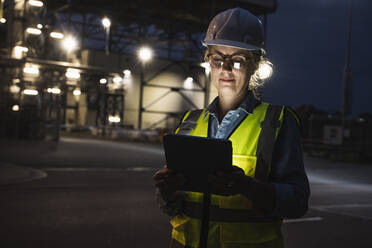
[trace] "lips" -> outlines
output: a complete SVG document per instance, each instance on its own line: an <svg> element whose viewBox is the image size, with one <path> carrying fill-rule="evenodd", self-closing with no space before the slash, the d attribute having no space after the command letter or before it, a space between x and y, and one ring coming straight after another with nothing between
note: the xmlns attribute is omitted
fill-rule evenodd
<svg viewBox="0 0 372 248"><path fill-rule="evenodd" d="M236 81L232 78L220 78L220 81L225 82L233 82Z"/></svg>

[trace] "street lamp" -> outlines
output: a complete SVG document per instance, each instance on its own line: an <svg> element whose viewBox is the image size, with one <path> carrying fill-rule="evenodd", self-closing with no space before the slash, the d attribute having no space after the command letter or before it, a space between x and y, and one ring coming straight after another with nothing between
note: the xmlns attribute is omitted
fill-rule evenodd
<svg viewBox="0 0 372 248"><path fill-rule="evenodd" d="M153 56L153 52L151 48L147 47L141 47L138 51L138 56L141 61L145 63L145 62L149 61L152 57Z"/></svg>
<svg viewBox="0 0 372 248"><path fill-rule="evenodd" d="M110 19L109 19L106 17L105 16L102 20L102 24L104 27L104 28L106 35L106 36L105 52L108 56L109 52L109 43L110 29L111 23Z"/></svg>

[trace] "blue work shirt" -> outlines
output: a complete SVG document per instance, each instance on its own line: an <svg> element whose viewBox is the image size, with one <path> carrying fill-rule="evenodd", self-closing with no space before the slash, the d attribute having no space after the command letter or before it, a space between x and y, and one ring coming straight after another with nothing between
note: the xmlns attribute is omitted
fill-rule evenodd
<svg viewBox="0 0 372 248"><path fill-rule="evenodd" d="M299 126L294 116L289 112L285 110L283 123L278 135L274 149L273 154L271 169L269 177L269 182L274 184L276 191L276 196L274 209L271 215L286 218L294 218L302 216L306 213L308 206L308 200L310 193L309 183L304 169L303 156ZM253 113L253 109L258 106L261 102L255 98L252 92L249 92L247 96L240 106L236 109L228 111L219 124L217 112L218 106L218 98L217 96L208 107L204 117L209 113L210 114L209 121L208 136L221 139L227 139L241 122L249 115Z"/></svg>

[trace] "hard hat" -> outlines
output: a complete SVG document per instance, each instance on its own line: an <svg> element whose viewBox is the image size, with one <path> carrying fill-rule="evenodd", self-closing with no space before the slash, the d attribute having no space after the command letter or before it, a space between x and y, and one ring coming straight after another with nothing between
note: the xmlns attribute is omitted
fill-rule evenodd
<svg viewBox="0 0 372 248"><path fill-rule="evenodd" d="M264 38L263 25L259 19L248 11L241 8L235 8L233 9L229 9L216 15L210 23L204 41L202 42L204 46L215 45L226 46L249 50L262 50L264 53Z"/></svg>

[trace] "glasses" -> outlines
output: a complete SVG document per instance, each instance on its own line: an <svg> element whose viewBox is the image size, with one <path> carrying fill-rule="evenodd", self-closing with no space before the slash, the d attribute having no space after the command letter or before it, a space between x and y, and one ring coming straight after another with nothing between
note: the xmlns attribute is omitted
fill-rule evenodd
<svg viewBox="0 0 372 248"><path fill-rule="evenodd" d="M209 54L207 55L209 63L212 67L216 69L221 69L219 68L223 67L224 63L229 66L233 68L233 69L240 70L247 67L247 64L252 61L252 58L247 56L241 55L224 55L216 53L212 53L214 54Z"/></svg>

